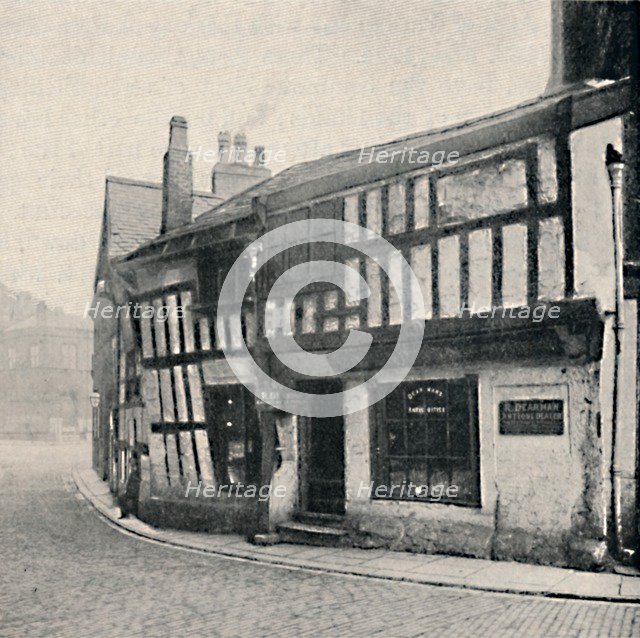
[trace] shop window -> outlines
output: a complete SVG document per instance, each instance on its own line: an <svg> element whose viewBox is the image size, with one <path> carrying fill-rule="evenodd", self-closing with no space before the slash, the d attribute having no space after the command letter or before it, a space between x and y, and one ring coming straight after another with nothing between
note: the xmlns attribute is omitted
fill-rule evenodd
<svg viewBox="0 0 640 638"><path fill-rule="evenodd" d="M207 388L205 402L207 429L211 446L211 454L219 485L226 486L237 484L255 484L260 478L260 442L257 415L254 398L244 387L236 385L227 385Z"/></svg>
<svg viewBox="0 0 640 638"><path fill-rule="evenodd" d="M376 463L376 497L399 500L435 501L464 505L479 505L479 489L477 411L477 379L469 377L464 379L409 382L400 385L374 408L376 415L375 457Z"/></svg>

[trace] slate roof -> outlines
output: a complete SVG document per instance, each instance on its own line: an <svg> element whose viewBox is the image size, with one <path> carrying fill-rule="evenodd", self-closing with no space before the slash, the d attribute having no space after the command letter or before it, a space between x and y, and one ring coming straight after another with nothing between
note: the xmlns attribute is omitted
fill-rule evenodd
<svg viewBox="0 0 640 638"><path fill-rule="evenodd" d="M106 177L106 210L109 232L109 257L113 258L129 253L142 244L158 236L160 230L162 210L162 184L114 177ZM196 218L221 202L222 198L213 194L195 191L193 203L193 217Z"/></svg>
<svg viewBox="0 0 640 638"><path fill-rule="evenodd" d="M421 132L388 142L370 145L294 165L230 198L200 215L191 223L159 236L155 236L140 247L142 251L175 238L243 219L251 215L251 203L254 197L264 197L295 187L303 188L316 182L325 182L330 186L333 177L360 168L368 168L360 160L360 152L375 147L376 152L383 150L388 152L437 144L445 151L458 149L446 146L458 133L469 133L481 135L485 129L504 125L535 112L553 109L565 98L576 100L599 93L603 89L627 85L627 79L615 81L597 81L581 82L564 86L507 109L450 125ZM128 258L135 258L140 251L132 252ZM393 166L383 164L382 168Z"/></svg>
<svg viewBox="0 0 640 638"><path fill-rule="evenodd" d="M504 110L450 125L416 133L396 140L370 145L296 164L234 196L199 216L192 224L181 227L160 237L156 241L161 241L196 231L204 227L213 227L247 217L251 212L251 200L257 196L265 196L316 180L330 177L364 165L360 160L360 152L375 147L377 153L382 150L390 152L407 148L418 148L429 143L442 142L444 150L447 140L459 131L472 131L496 123L517 117L533 109L557 103L566 96L597 91L599 87L593 84L580 82L543 95ZM606 82L602 84L617 84L613 82Z"/></svg>

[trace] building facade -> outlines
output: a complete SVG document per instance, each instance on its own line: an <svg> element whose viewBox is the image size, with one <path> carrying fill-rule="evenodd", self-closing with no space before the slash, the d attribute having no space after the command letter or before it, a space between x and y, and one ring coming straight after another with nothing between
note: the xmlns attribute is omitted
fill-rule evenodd
<svg viewBox="0 0 640 638"><path fill-rule="evenodd" d="M232 147L230 134L226 131L219 133L217 159L212 170L212 192L194 191L192 187L192 162L203 154L202 147L189 148L187 140L187 124L182 118L174 118L171 125L169 147L164 159L163 182L159 183L113 177L106 179L100 246L97 260L93 300L87 310L94 323L93 389L98 403L94 416L93 465L102 478L110 480L113 490L121 488L126 474L126 457L134 450L141 453L147 450L135 433L128 448L123 442L125 427L137 434L138 424L124 418L125 410L140 407L139 389L132 380L126 389L120 377L127 361L132 365L130 324L119 310L132 299L131 283L121 276L115 265L125 255L180 225L189 224L230 196L268 178L272 174L264 165L261 146L254 149L253 162L249 164L245 135L236 133ZM135 379L139 374L129 371L130 378Z"/></svg>
<svg viewBox="0 0 640 638"><path fill-rule="evenodd" d="M92 333L91 323L83 318L65 314L61 311L47 308L43 302L37 303L22 293L16 297L6 296L3 304L5 311L12 308L16 311L7 314L0 332L0 383L4 391L0 403L0 438L49 440L54 441L70 440L88 437L91 430L91 410L90 406Z"/></svg>
<svg viewBox="0 0 640 638"><path fill-rule="evenodd" d="M638 387L637 69L624 67L632 56L618 55L619 67L598 70L593 59L576 78L575 42L563 26L573 18L571 4L556 6L554 65L550 86L544 96L509 111L369 149L362 149L295 166L246 190L188 223L192 198L181 145L164 178L174 204L164 208L166 233L113 261L124 302L138 311L119 317L112 342L117 416L109 425L116 450L110 474L114 490L122 489L132 449L142 454L140 517L155 524L243 533L259 542L324 542L593 568L635 556L638 540ZM241 339L261 369L288 387L324 396L352 388L379 373L393 352L404 317L424 323L424 335L409 375L383 399L366 409L329 418L304 417L272 408L258 386L252 394L236 378L223 351L241 353ZM392 287L379 265L362 255L352 237L311 236L308 244L283 250L256 273L236 317L216 305L229 269L247 246L270 230L316 218L352 222L386 238L411 266L417 278ZM270 349L271 338L288 335L307 353L326 354L341 348L354 329L374 337L367 355L346 374L309 376L284 365ZM268 294L279 277L293 267L313 268L317 259L341 263L361 274L370 291L358 301L334 283L318 283L301 289L291 308ZM634 32L627 38L603 39L603 49L638 45ZM636 9L627 7L614 24L626 29ZM265 326L265 315L281 318Z"/></svg>

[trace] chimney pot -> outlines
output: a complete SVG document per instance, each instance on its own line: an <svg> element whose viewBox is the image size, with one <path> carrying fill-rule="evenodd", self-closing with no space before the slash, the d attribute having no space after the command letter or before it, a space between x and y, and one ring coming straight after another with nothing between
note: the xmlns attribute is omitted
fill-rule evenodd
<svg viewBox="0 0 640 638"><path fill-rule="evenodd" d="M263 167L265 164L265 155L264 157L265 147L263 146L254 146L254 166L259 167Z"/></svg>
<svg viewBox="0 0 640 638"><path fill-rule="evenodd" d="M218 134L218 161L225 163L229 163L229 155L231 143L231 137L229 131L220 131Z"/></svg>
<svg viewBox="0 0 640 638"><path fill-rule="evenodd" d="M244 133L237 133L234 137L234 161L238 163L245 163L246 154L247 148L247 142L246 137Z"/></svg>
<svg viewBox="0 0 640 638"><path fill-rule="evenodd" d="M187 131L188 127L186 119L181 116L173 116L170 122L170 137L169 144L170 148L184 149L188 149Z"/></svg>

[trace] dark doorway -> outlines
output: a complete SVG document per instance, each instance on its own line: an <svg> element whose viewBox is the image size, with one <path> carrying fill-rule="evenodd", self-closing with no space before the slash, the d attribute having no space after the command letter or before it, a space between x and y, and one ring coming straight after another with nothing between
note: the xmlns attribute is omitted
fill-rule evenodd
<svg viewBox="0 0 640 638"><path fill-rule="evenodd" d="M304 491L303 498L304 507L308 512L326 514L344 514L345 489L344 484L344 422L342 416L325 418L307 418L304 436L306 440L304 458L303 487ZM342 383L335 381L320 381L318 382L306 382L300 386L301 390L316 394L328 394L342 391Z"/></svg>
<svg viewBox="0 0 640 638"><path fill-rule="evenodd" d="M205 388L205 411L208 437L211 444L211 455L218 483L224 486L256 484L260 479L261 443L254 397L242 385L219 385Z"/></svg>

